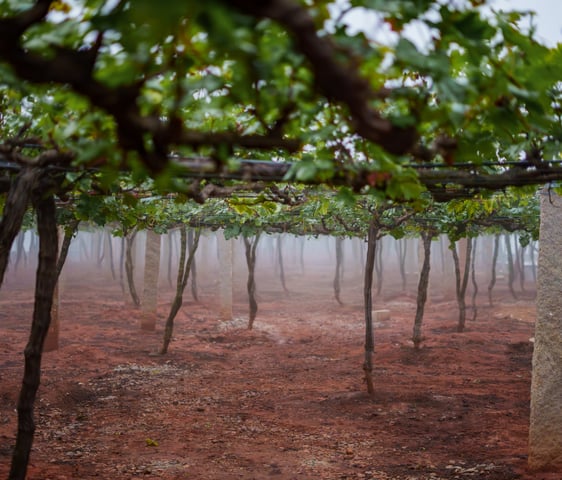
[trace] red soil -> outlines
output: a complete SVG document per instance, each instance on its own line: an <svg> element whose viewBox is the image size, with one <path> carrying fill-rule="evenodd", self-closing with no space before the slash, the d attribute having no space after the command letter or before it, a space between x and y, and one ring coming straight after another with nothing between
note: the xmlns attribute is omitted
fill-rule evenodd
<svg viewBox="0 0 562 480"><path fill-rule="evenodd" d="M171 298L167 291L161 301L156 332L142 332L139 327L141 312L125 305L116 283L93 280L91 275L71 276L62 292L60 350L44 355L42 382L36 407L37 429L28 476L29 480L100 479L420 479L558 480L561 473L530 473L526 467L534 304L531 300L512 301L504 292L494 309L480 304L478 319L467 323L466 333L455 333L457 311L454 302L433 300L426 310L423 349L414 352L410 340L415 302L413 294L382 298L376 306L391 309L391 320L376 325L375 381L377 390L373 399L366 394L363 379L363 318L360 281L343 289L344 307L332 300L329 274L326 270L313 277L288 276L291 293L283 297L275 280L258 282L260 305L254 331L246 330L247 309L240 285L233 322L219 321L214 296L201 287L202 302L187 301L176 320L175 333L168 356L153 356L161 341L163 324ZM7 476L16 430L16 407L32 305L29 279L9 282L0 293L0 478Z"/></svg>

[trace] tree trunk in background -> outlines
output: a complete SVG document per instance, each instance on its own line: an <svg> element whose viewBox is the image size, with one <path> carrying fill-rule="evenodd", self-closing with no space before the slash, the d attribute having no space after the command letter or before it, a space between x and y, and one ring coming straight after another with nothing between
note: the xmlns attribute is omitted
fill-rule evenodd
<svg viewBox="0 0 562 480"><path fill-rule="evenodd" d="M374 266L376 274L377 283L376 287L376 293L378 297L381 293L384 280L383 275L383 262L382 258L383 252L383 246L384 244L382 240L378 242L377 249L377 253L375 257L375 266Z"/></svg>
<svg viewBox="0 0 562 480"><path fill-rule="evenodd" d="M198 302L199 300L198 296L197 275L197 263L195 257L192 264L191 273L191 293L194 300Z"/></svg>
<svg viewBox="0 0 562 480"><path fill-rule="evenodd" d="M191 263L191 273L190 271L191 279L191 293L195 301L198 301L197 278L197 264L196 259L194 256ZM188 249L191 252L193 248L194 238L194 233L193 229L189 229L187 236Z"/></svg>
<svg viewBox="0 0 562 480"><path fill-rule="evenodd" d="M335 240L336 266L334 278L333 282L334 294L336 301L337 299L338 304L343 305L340 297L342 268L343 256L342 246L343 238L341 237L336 237Z"/></svg>
<svg viewBox="0 0 562 480"><path fill-rule="evenodd" d="M562 310L561 292L562 288L562 198L554 193L543 189L541 197L541 208L538 273L537 318L535 326L535 339L533 356L529 450L529 467L533 470L547 469L557 472L562 471Z"/></svg>
<svg viewBox="0 0 562 480"><path fill-rule="evenodd" d="M106 240L107 242L109 259L111 275L113 280L116 280L116 275L114 263L113 246L112 244L113 238L111 233L108 229L105 233L106 233Z"/></svg>
<svg viewBox="0 0 562 480"><path fill-rule="evenodd" d="M429 281L429 277L431 262L431 243L434 232L425 230L421 232L421 237L423 248L423 263L420 272L417 296L417 304L412 338L415 349L419 349L422 341L422 326L425 304L426 304Z"/></svg>
<svg viewBox="0 0 562 480"><path fill-rule="evenodd" d="M420 237L417 242L418 244L417 250L418 262L418 294L419 292L419 282L423 269L426 256L426 251L425 253L426 244L425 246L423 231L420 232ZM426 290L425 306L429 305L430 301L430 292L431 288L430 281L428 275ZM431 241L433 237L433 232L430 228L431 237L429 241L430 254L430 262L432 257L431 252Z"/></svg>
<svg viewBox="0 0 562 480"><path fill-rule="evenodd" d="M121 237L120 246L119 269L119 281L121 288L121 290L124 297L126 294L124 278L125 253L126 247L126 241L124 236Z"/></svg>
<svg viewBox="0 0 562 480"><path fill-rule="evenodd" d="M89 260L89 254L85 244L84 238L82 236L79 240L80 250L80 260L88 262Z"/></svg>
<svg viewBox="0 0 562 480"><path fill-rule="evenodd" d="M64 233L61 248L57 259L56 270L57 279L59 278L65 263L71 243L77 231L80 222L79 220L75 220L70 223L68 227L64 229Z"/></svg>
<svg viewBox="0 0 562 480"><path fill-rule="evenodd" d="M369 395L374 395L373 366L373 361L372 357L374 352L374 333L372 315L372 297L373 275L378 235L378 229L373 218L369 226L367 241L367 252L365 266L364 290L365 326L365 345L364 349L365 353L363 368L365 375L365 379Z"/></svg>
<svg viewBox="0 0 562 480"><path fill-rule="evenodd" d="M158 285L160 261L161 236L152 230L146 230L144 273L143 293L142 302L141 329L149 331L155 330L157 317L158 295Z"/></svg>
<svg viewBox="0 0 562 480"><path fill-rule="evenodd" d="M27 267L28 265L28 260L30 256L32 253L31 245L33 242L33 238L35 237L34 232L30 231L29 230L30 242L30 247L28 252L24 253L24 266ZM25 243L25 237L27 234L27 232L24 232L24 245ZM538 247L536 250L537 250L538 253Z"/></svg>
<svg viewBox="0 0 562 480"><path fill-rule="evenodd" d="M361 242L359 252L360 261L361 269L361 275L364 276L365 272L364 272L366 260L365 262L365 255L364 240L361 239Z"/></svg>
<svg viewBox="0 0 562 480"><path fill-rule="evenodd" d="M163 344L159 352L162 355L167 353L172 336L175 318L183 303L183 294L188 281L192 263L199 244L201 230L199 229L196 231L193 242L189 250L187 261L185 259L186 255L187 235L184 224L180 229L180 257L178 265L178 271L176 287L176 293L168 316L165 324Z"/></svg>
<svg viewBox="0 0 562 480"><path fill-rule="evenodd" d="M457 332L463 332L465 327L466 319L466 310L465 295L468 282L470 267L470 262L472 246L472 242L470 238L466 238L466 246L463 257L464 270L461 276L459 256L457 252L456 243L451 241L451 250L453 258L455 270L455 277L456 295L459 312L459 317L457 327Z"/></svg>
<svg viewBox="0 0 562 480"><path fill-rule="evenodd" d="M477 238L472 239L472 248L470 266L471 264L471 281L473 288L472 295L471 304L473 312L472 321L475 321L477 317L477 310L476 299L478 292L478 285L476 279L475 265L476 255Z"/></svg>
<svg viewBox="0 0 562 480"><path fill-rule="evenodd" d="M168 231L166 238L167 238L167 276L168 284L171 288L173 286L172 277L172 270L173 248L173 238L172 240L173 231Z"/></svg>
<svg viewBox="0 0 562 480"><path fill-rule="evenodd" d="M300 238L299 236L299 258L301 270L301 274L304 275L305 273L304 249L305 247L305 237L301 236Z"/></svg>
<svg viewBox="0 0 562 480"><path fill-rule="evenodd" d="M24 352L25 358L24 375L17 406L18 418L18 429L9 476L9 480L25 480L35 430L34 411L35 400L40 383L41 365L44 341L50 324L52 303L56 282L56 269L58 245L54 197L50 197L38 199L33 201L37 216L37 225L40 241L36 279L34 309L30 335Z"/></svg>
<svg viewBox="0 0 562 480"><path fill-rule="evenodd" d="M98 231L95 233L96 243L96 255L97 267L101 269L103 265L103 261L105 257L105 251L104 238L103 231Z"/></svg>
<svg viewBox="0 0 562 480"><path fill-rule="evenodd" d="M344 244L344 238L341 238L341 246L340 244L341 253L340 251L341 256L340 277L340 291L346 271L345 253ZM335 252L336 254L337 256L337 252Z"/></svg>
<svg viewBox="0 0 562 480"><path fill-rule="evenodd" d="M77 230L79 224L79 220L74 220L65 228L59 227L59 241L61 237L63 238L61 248L57 258L56 269L56 276L57 282L55 288L51 313L51 320L44 344L43 351L48 352L59 349L59 336L60 332L59 313L59 309L60 279L62 270L66 260L71 242Z"/></svg>
<svg viewBox="0 0 562 480"><path fill-rule="evenodd" d="M402 291L406 291L407 284L406 267L405 265L407 253L407 242L405 238L402 238L397 241L396 247L397 245L397 249L399 268L400 274L402 281Z"/></svg>
<svg viewBox="0 0 562 480"><path fill-rule="evenodd" d="M280 280L285 294L289 294L289 290L287 288L285 278L284 261L283 257L282 242L282 235L278 235L277 240L277 254Z"/></svg>
<svg viewBox="0 0 562 480"><path fill-rule="evenodd" d="M447 236L442 233L439 237L439 249L441 272L439 278L439 282L441 293L445 298L451 297L456 298L454 268L454 264L447 261L448 250L449 250L447 243L449 240Z"/></svg>
<svg viewBox="0 0 562 480"><path fill-rule="evenodd" d="M256 252L257 245L260 238L260 232L254 237L253 241L246 237L243 238L245 249L245 253L248 270L247 289L249 301L249 317L248 330L252 330L253 326L258 310L258 306L255 294L256 287L255 278Z"/></svg>
<svg viewBox="0 0 562 480"><path fill-rule="evenodd" d="M535 262L535 252L537 251L536 242L531 242L531 271L533 275L533 281L536 285L537 281L537 266Z"/></svg>
<svg viewBox="0 0 562 480"><path fill-rule="evenodd" d="M8 263L13 242L20 231L24 216L31 199L31 193L39 178L40 170L33 168L23 168L17 175L12 182L6 198L2 217L0 221L0 288L3 282L5 273Z"/></svg>
<svg viewBox="0 0 562 480"><path fill-rule="evenodd" d="M20 230L17 236L17 247L16 259L14 263L14 271L18 272L17 271L22 258L24 258L24 264L27 264L26 254L24 246L25 233Z"/></svg>
<svg viewBox="0 0 562 480"><path fill-rule="evenodd" d="M39 236L34 233L33 232L31 236L30 249L30 255L36 257L38 256L39 248L39 241L38 237Z"/></svg>
<svg viewBox="0 0 562 480"><path fill-rule="evenodd" d="M125 236L125 267L127 282L129 290L129 293L133 302L136 307L140 307L140 300L137 293L135 285L134 276L133 248L135 238L137 233L137 229L133 229L130 233Z"/></svg>
<svg viewBox="0 0 562 480"><path fill-rule="evenodd" d="M521 245L519 247L519 268L520 278L519 276L520 284L520 288L522 292L525 292L525 279L526 281L525 272L525 255L526 247L525 247Z"/></svg>
<svg viewBox="0 0 562 480"><path fill-rule="evenodd" d="M444 238L442 234L439 239L439 249L440 253L441 269L441 273L445 279L446 265L444 249Z"/></svg>
<svg viewBox="0 0 562 480"><path fill-rule="evenodd" d="M182 286L185 273L185 265L187 245L186 225L182 225L180 228L180 243L178 267L176 285L176 293L169 313L165 324L165 328L163 340L163 344L159 352L161 355L166 354L172 337L175 318L183 302L183 290Z"/></svg>
<svg viewBox="0 0 562 480"><path fill-rule="evenodd" d="M510 236L506 234L504 238L506 249L508 265L508 284L509 290L515 300L518 298L516 292L514 291L513 284L515 280L515 272L513 256L511 243Z"/></svg>
<svg viewBox="0 0 562 480"><path fill-rule="evenodd" d="M521 269L520 256L521 246L518 237L512 234L513 242L513 253L514 273L515 271L514 279L520 279L521 273Z"/></svg>
<svg viewBox="0 0 562 480"><path fill-rule="evenodd" d="M232 320L233 274L233 242L224 238L224 230L217 233L219 261L219 265L220 301L220 314L222 319L227 321Z"/></svg>
<svg viewBox="0 0 562 480"><path fill-rule="evenodd" d="M491 276L490 282L488 286L488 298L490 307L493 307L492 291L495 285L496 281L496 271L497 261L499 250L499 246L500 234L496 234L494 240L494 247L492 259Z"/></svg>

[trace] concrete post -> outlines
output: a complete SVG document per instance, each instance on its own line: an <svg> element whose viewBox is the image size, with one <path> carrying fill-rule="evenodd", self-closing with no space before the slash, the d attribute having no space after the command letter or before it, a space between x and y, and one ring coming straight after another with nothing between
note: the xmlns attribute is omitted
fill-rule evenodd
<svg viewBox="0 0 562 480"><path fill-rule="evenodd" d="M529 467L533 470L545 469L552 470L562 469L562 303L561 299L562 285L562 258L560 254L562 246L562 198L553 192L548 193L543 189L541 197L541 219L538 270L537 297L537 319L535 329L535 338L532 375L529 450Z"/></svg>
<svg viewBox="0 0 562 480"><path fill-rule="evenodd" d="M144 277L143 294L141 302L142 315L141 316L141 328L144 330L154 330L156 325L157 314L158 286L160 259L161 237L160 235L151 230L147 230L146 235L144 273Z"/></svg>

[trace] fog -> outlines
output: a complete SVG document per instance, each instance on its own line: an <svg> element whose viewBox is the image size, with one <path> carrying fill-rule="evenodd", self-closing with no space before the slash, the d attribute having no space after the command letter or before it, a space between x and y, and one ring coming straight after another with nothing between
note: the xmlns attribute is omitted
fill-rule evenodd
<svg viewBox="0 0 562 480"><path fill-rule="evenodd" d="M295 287L302 296L309 285L311 294L333 299L333 283L336 267L336 239L328 236L302 237L286 234L262 235L257 248L256 272L257 294L262 297L284 295L281 279L282 270L290 293ZM113 236L108 229L82 228L71 243L61 280L61 286L73 281L104 282L115 285L115 290L122 290L126 282L124 267L124 240ZM378 244L377 269L375 273L374 291L380 299L406 294L411 296L416 294L419 270L423 260L420 239L414 238L398 240L385 236ZM509 254L506 241L510 243L513 269L513 283L516 290L534 291L538 243L532 242L526 249L521 249L516 235L500 235L496 272L498 287L505 286L509 278ZM203 231L195 258L197 289L202 298L212 299L217 296L224 269L220 262L220 241L223 232ZM38 242L35 232L27 231L21 233L14 243L4 284L33 288ZM366 243L364 239L347 238L342 241L343 256L341 282L344 300L361 303L362 299ZM454 268L448 240L442 236L431 242L430 298L454 298L455 290ZM174 292L179 258L180 234L175 230L161 236L158 292L165 295ZM477 239L475 247L474 271L479 290L484 296L491 278L494 236L484 236ZM246 292L247 267L243 239L232 239L226 243L232 247L232 289L234 298L244 300ZM143 290L146 232L138 232L133 247L134 279L140 295ZM461 241L458 247L461 267L464 263L466 243ZM279 245L282 253L282 269L279 260ZM404 259L401 271L400 256ZM469 293L472 287L469 280Z"/></svg>

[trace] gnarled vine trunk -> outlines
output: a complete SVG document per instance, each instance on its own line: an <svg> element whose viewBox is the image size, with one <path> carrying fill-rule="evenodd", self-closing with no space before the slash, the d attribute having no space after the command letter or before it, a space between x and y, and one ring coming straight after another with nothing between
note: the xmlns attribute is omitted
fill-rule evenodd
<svg viewBox="0 0 562 480"><path fill-rule="evenodd" d="M197 263L195 257L193 257L191 265L191 293L195 301L198 301L197 276ZM191 228L188 232L187 241L188 245L188 250L191 252L193 248L194 238L194 232Z"/></svg>
<svg viewBox="0 0 562 480"><path fill-rule="evenodd" d="M343 239L342 237L336 237L335 240L336 266L334 278L333 282L334 294L336 300L340 305L344 305L340 298L341 286L341 280L343 265L343 251L342 247Z"/></svg>
<svg viewBox="0 0 562 480"><path fill-rule="evenodd" d="M16 237L20 231L24 216L31 199L32 191L39 179L40 174L40 170L35 168L24 168L13 179L8 192L0 224L0 287L1 287L9 260L11 248Z"/></svg>
<svg viewBox="0 0 562 480"><path fill-rule="evenodd" d="M173 286L172 277L172 271L173 249L173 232L169 231L167 234L167 276L168 284L171 288Z"/></svg>
<svg viewBox="0 0 562 480"><path fill-rule="evenodd" d="M120 246L119 269L119 281L121 289L123 296L125 296L126 292L124 279L124 275L125 255L126 245L125 236L121 237Z"/></svg>
<svg viewBox="0 0 562 480"><path fill-rule="evenodd" d="M434 232L426 230L422 230L421 235L423 246L424 257L419 279L418 286L416 311L412 338L415 349L419 349L422 341L422 325L425 305L427 300L427 294L429 282L429 277L431 262L431 242Z"/></svg>
<svg viewBox="0 0 562 480"><path fill-rule="evenodd" d="M376 292L378 297L382 293L383 277L383 261L382 257L383 253L383 247L384 243L382 241L377 244L377 254L375 258L375 267L377 282L377 287Z"/></svg>
<svg viewBox="0 0 562 480"><path fill-rule="evenodd" d="M459 310L459 317L457 327L457 332L463 332L465 327L466 319L466 308L465 295L469 276L472 246L472 240L469 238L466 239L466 252L464 268L462 276L461 275L459 258L456 247L456 242L451 241L451 249L454 263L456 283L455 281L457 303Z"/></svg>
<svg viewBox="0 0 562 480"><path fill-rule="evenodd" d="M519 278L520 288L522 292L525 292L525 283L526 279L525 270L525 255L526 247L522 245L519 245L519 257L518 255L519 261L518 260L519 270L519 274L520 274Z"/></svg>
<svg viewBox="0 0 562 480"><path fill-rule="evenodd" d="M106 251L105 249L103 231L99 231L95 233L96 245L96 249L95 256L97 264L97 267L101 269L105 256Z"/></svg>
<svg viewBox="0 0 562 480"><path fill-rule="evenodd" d="M404 291L406 290L407 282L406 269L405 265L407 253L407 242L405 238L402 238L397 241L396 247L397 246L398 261L399 265L399 269L402 281L402 290Z"/></svg>
<svg viewBox="0 0 562 480"><path fill-rule="evenodd" d="M112 279L116 281L116 275L114 263L113 252L113 247L112 242L113 238L110 231L108 229L106 232L106 237L108 248L108 253L110 266L110 270L112 275Z"/></svg>
<svg viewBox="0 0 562 480"><path fill-rule="evenodd" d="M25 358L24 375L17 406L18 418L18 428L9 476L9 480L25 480L35 430L34 407L36 396L40 383L41 365L44 341L50 324L53 296L57 279L56 270L58 243L54 197L33 199L37 217L37 225L40 242L37 268L33 317L30 335L24 353Z"/></svg>
<svg viewBox="0 0 562 480"><path fill-rule="evenodd" d="M80 221L76 219L69 223L69 224L65 229L63 239L57 260L56 269L57 280L59 278L66 260L71 243L77 231Z"/></svg>
<svg viewBox="0 0 562 480"><path fill-rule="evenodd" d="M162 346L159 352L161 355L166 354L172 337L175 318L183 303L183 295L188 281L192 263L199 244L201 231L199 228L195 233L192 245L189 249L189 253L186 261L187 239L186 225L182 225L180 229L180 257L179 261L176 288L176 293L169 313L166 321Z"/></svg>
<svg viewBox="0 0 562 480"><path fill-rule="evenodd" d="M513 284L514 283L516 274L515 273L514 261L510 236L506 234L504 237L506 249L508 266L508 288L514 299L519 299L514 289Z"/></svg>
<svg viewBox="0 0 562 480"><path fill-rule="evenodd" d="M136 307L139 307L141 302L136 290L134 279L134 264L133 260L132 253L134 242L137 232L136 228L135 228L125 236L125 269L129 293L133 302Z"/></svg>
<svg viewBox="0 0 562 480"><path fill-rule="evenodd" d="M285 295L289 294L289 291L286 285L284 265L283 257L282 244L282 237L280 234L277 238L277 253L279 272L280 279Z"/></svg>
<svg viewBox="0 0 562 480"><path fill-rule="evenodd" d="M473 288L472 293L472 298L471 304L473 313L472 317L472 321L475 321L477 317L477 308L476 299L478 292L478 285L476 279L475 265L476 255L477 238L475 238L471 241L473 242L471 256L471 283Z"/></svg>
<svg viewBox="0 0 562 480"><path fill-rule="evenodd" d="M66 260L71 242L74 237L80 221L74 218L64 230L64 234L62 243L58 257L56 267L56 273L57 283L54 291L50 325L45 340L43 350L44 352L48 352L56 350L59 348L59 335L60 331L59 320L59 303L58 299L59 293L59 286L58 282L64 265Z"/></svg>
<svg viewBox="0 0 562 480"><path fill-rule="evenodd" d="M496 281L496 270L499 248L500 234L495 235L494 242L494 247L492 259L491 272L491 278L488 287L488 298L490 307L494 306L493 305L492 291L495 285Z"/></svg>
<svg viewBox="0 0 562 480"><path fill-rule="evenodd" d="M246 237L243 238L245 249L245 253L248 270L247 289L249 301L249 317L248 330L252 329L258 310L258 306L255 294L256 287L255 278L256 252L257 245L260 238L260 233L255 235L253 241Z"/></svg>
<svg viewBox="0 0 562 480"><path fill-rule="evenodd" d="M365 379L369 395L374 395L373 368L373 362L372 358L374 351L374 332L372 316L372 296L373 276L378 236L379 230L373 218L369 226L367 241L367 252L365 266L364 289L365 327L365 352L363 368L365 375Z"/></svg>

